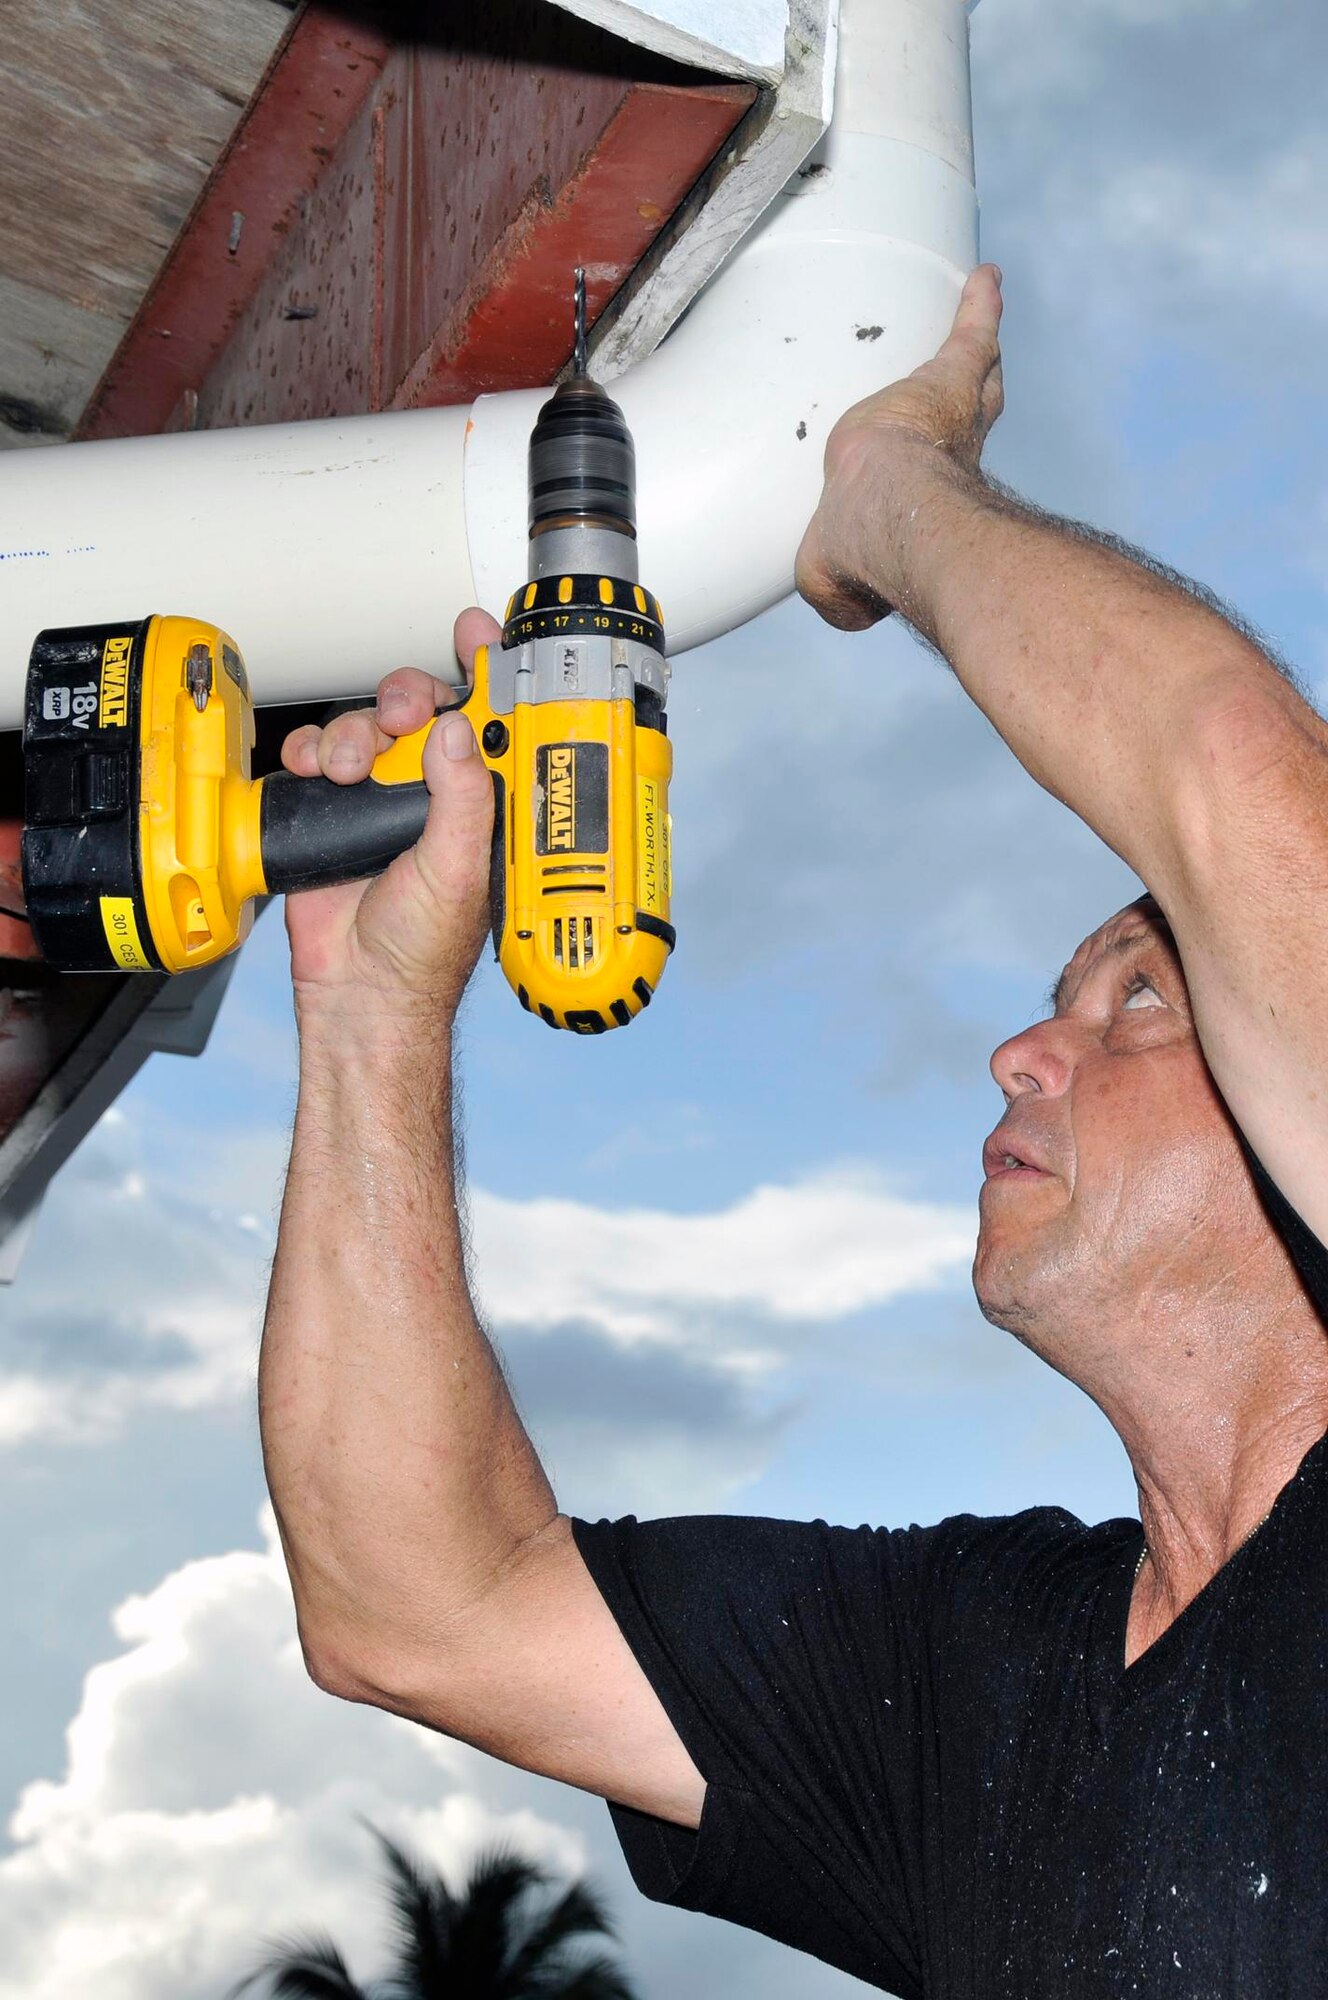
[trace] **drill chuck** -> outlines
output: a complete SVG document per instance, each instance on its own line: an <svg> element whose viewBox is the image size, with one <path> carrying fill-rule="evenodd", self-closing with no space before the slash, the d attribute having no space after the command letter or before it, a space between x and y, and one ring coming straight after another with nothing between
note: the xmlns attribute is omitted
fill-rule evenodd
<svg viewBox="0 0 1328 2000"><path fill-rule="evenodd" d="M566 381L542 407L531 435L529 451L529 526L532 539L551 529L575 523L597 523L635 541L635 458L633 441L620 408L593 379L579 374Z"/></svg>

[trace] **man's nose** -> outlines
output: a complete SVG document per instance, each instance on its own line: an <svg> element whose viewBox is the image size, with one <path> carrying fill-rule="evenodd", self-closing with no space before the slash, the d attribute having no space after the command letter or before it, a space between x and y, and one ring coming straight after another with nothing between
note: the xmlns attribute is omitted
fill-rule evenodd
<svg viewBox="0 0 1328 2000"><path fill-rule="evenodd" d="M1037 1023L1003 1043L993 1054L990 1065L991 1075L1009 1100L1025 1094L1059 1095L1067 1088L1073 1069L1071 1038L1064 1021L1052 1019Z"/></svg>

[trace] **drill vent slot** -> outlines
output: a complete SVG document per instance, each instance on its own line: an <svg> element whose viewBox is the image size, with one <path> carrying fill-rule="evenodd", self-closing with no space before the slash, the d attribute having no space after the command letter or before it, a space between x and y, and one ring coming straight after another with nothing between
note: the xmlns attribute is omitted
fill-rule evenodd
<svg viewBox="0 0 1328 2000"><path fill-rule="evenodd" d="M580 917L570 916L566 918L559 917L552 920L552 937L553 957L556 964L565 965L572 970L588 970L596 960L598 943L596 920L589 916Z"/></svg>

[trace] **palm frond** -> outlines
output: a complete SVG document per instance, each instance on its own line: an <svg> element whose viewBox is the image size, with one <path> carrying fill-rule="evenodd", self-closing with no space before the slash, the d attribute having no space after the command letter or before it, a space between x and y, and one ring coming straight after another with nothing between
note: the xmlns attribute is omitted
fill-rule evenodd
<svg viewBox="0 0 1328 2000"><path fill-rule="evenodd" d="M509 1966L524 1916L523 1907L534 1890L544 1887L548 1878L539 1866L501 1847L482 1852L473 1865L464 1895L457 1902L452 1932L449 1968L458 1994L485 1993L500 1995L508 1990L503 1974Z"/></svg>
<svg viewBox="0 0 1328 2000"><path fill-rule="evenodd" d="M638 2000L635 1990L609 1954L587 1956L588 1942L614 1935L608 1913L594 1889L580 1881L559 1890L542 1868L505 1848L493 1848L477 1856L464 1889L454 1893L435 1870L425 1868L404 1848L366 1821L383 1854L396 1936L395 1961L387 1977L363 1988L354 1981L332 1939L318 1934L268 1942L266 1959L232 1988L226 2000L239 2000L261 1986L265 2000Z"/></svg>
<svg viewBox="0 0 1328 2000"><path fill-rule="evenodd" d="M441 1875L431 1871L428 1877L408 1853L377 1828L370 1826L387 1861L387 1879L398 1952L390 1983L424 2000L443 1995L453 1956L453 1936L458 1906Z"/></svg>
<svg viewBox="0 0 1328 2000"><path fill-rule="evenodd" d="M584 1882L573 1883L543 1914L533 1921L511 1960L502 1987L507 2000L524 2000L531 1979L544 1970L565 1966L564 1947L571 1941L589 1936L612 1937L613 1927L606 1908L596 1893Z"/></svg>
<svg viewBox="0 0 1328 2000"><path fill-rule="evenodd" d="M226 2000L234 2000L260 1981L268 1982L268 2000L369 2000L365 1990L353 1980L341 1954L330 1938L312 1936L272 1941L270 1958L231 1988Z"/></svg>
<svg viewBox="0 0 1328 2000"><path fill-rule="evenodd" d="M640 2000L640 1996L616 1961L605 1955L583 1961L554 1984L533 1984L527 1988L528 2000Z"/></svg>

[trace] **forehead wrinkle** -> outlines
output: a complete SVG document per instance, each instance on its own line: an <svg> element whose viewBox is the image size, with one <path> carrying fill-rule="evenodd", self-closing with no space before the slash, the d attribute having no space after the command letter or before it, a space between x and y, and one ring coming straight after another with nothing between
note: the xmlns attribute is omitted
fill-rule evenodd
<svg viewBox="0 0 1328 2000"><path fill-rule="evenodd" d="M1077 980L1076 993L1102 960L1109 957L1132 955L1147 944L1164 946L1170 941L1170 930L1163 919L1104 938L1097 951ZM1063 970L1050 991L1049 1002L1054 1012L1059 1013L1067 1003L1073 960Z"/></svg>

